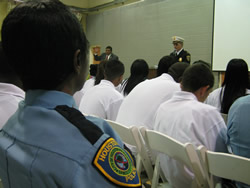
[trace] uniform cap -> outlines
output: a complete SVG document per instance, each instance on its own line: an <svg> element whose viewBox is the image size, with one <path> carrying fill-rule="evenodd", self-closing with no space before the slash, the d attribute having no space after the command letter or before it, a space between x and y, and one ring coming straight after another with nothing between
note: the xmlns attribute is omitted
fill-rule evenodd
<svg viewBox="0 0 250 188"><path fill-rule="evenodd" d="M173 42L182 42L183 43L184 42L184 38L177 36L173 36L172 39Z"/></svg>

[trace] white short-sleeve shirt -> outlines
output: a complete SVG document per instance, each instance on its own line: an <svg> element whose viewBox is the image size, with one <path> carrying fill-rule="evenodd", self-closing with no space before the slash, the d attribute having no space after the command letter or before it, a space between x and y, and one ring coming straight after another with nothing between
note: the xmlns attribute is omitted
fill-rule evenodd
<svg viewBox="0 0 250 188"><path fill-rule="evenodd" d="M123 100L123 98L122 94L118 92L112 82L111 82L107 80L101 80L100 84L97 85L87 90L82 98L81 102L80 103L79 109L82 113L90 115L94 115L103 118L103 119L116 120L117 114L121 104Z"/></svg>

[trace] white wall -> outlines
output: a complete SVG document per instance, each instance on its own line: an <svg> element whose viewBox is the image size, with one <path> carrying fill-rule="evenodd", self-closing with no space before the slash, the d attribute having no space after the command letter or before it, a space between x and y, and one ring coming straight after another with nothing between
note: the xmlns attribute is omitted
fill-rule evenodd
<svg viewBox="0 0 250 188"><path fill-rule="evenodd" d="M113 52L118 55L121 61L125 64L126 72L125 77L129 76L129 68L133 61L138 58L142 58L146 60L150 66L158 64L160 58L165 55L169 55L173 50L171 38L174 34L185 38L184 47L187 50L191 53L191 62L201 59L211 63L212 36L213 10L213 0L146 0L143 2L114 9L99 14L87 16L87 31L86 33L91 45L101 45L103 52L106 46L111 45L113 48Z"/></svg>

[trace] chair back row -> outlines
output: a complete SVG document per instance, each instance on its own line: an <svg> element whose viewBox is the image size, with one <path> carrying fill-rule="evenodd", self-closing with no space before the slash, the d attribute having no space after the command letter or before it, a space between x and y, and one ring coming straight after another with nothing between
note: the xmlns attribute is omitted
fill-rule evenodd
<svg viewBox="0 0 250 188"><path fill-rule="evenodd" d="M107 120L112 127L120 136L123 141L131 145L136 146L137 150L136 160L137 164L136 168L140 174L142 167L144 168L151 183L151 187L155 188L159 186L159 176L165 183L166 179L161 171L159 155L157 155L156 160L152 161L149 156L156 152L163 153L172 158L182 163L190 169L191 169L195 176L192 187L208 187L213 188L217 185L214 180L214 176L242 182L250 185L250 159L230 154L209 151L203 146L199 146L196 150L195 146L190 143L186 143L184 144L164 134L153 130L149 130L144 127L133 126L129 127L125 126L113 121Z"/></svg>

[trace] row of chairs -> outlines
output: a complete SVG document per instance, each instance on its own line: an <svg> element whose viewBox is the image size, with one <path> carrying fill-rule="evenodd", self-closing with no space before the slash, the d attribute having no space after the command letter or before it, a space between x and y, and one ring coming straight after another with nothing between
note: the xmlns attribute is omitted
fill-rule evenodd
<svg viewBox="0 0 250 188"><path fill-rule="evenodd" d="M151 188L170 187L160 168L160 164L159 155L156 155L156 159L152 162L148 154L148 149L152 152L158 152L163 153L176 160L181 162L192 170L195 176L195 178L192 187L207 187L212 188L221 186L220 183L215 181L215 176L242 182L250 185L250 174L248 173L250 169L250 159L230 154L217 152L208 151L204 146L201 146L196 149L193 145L189 143L183 144L172 138L166 135L153 130L149 130L144 127L139 128L135 126L129 127L120 124L111 120L107 120L112 127L120 136L125 143L136 146L137 150L137 154L136 159L137 165L136 167L139 173L141 173L142 168L146 171L148 178L151 182ZM164 183L159 183L160 176L163 182ZM154 162L154 168L152 167Z"/></svg>

